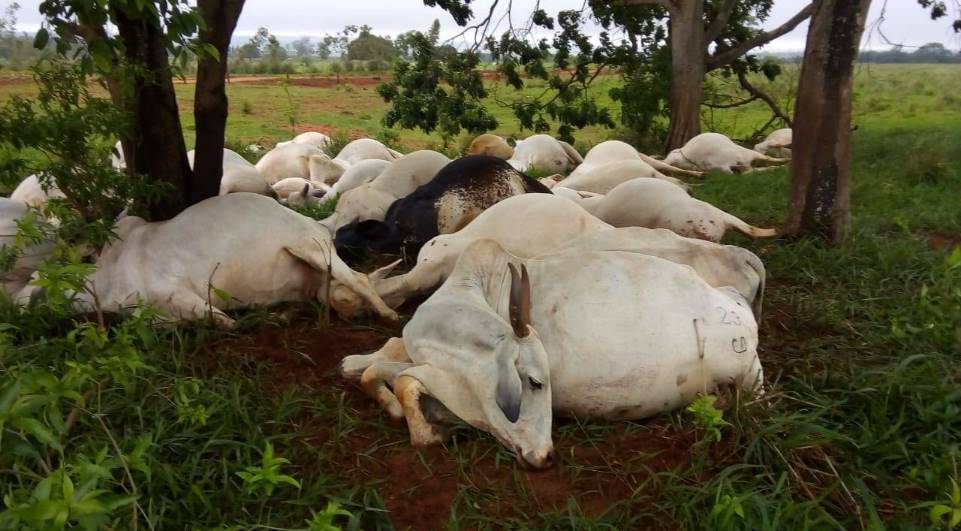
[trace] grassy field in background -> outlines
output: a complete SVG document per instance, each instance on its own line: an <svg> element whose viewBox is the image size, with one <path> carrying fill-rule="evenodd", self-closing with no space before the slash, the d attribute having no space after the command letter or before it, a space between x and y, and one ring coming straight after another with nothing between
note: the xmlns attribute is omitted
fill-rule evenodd
<svg viewBox="0 0 961 531"><path fill-rule="evenodd" d="M411 449L404 426L391 423L371 399L336 376L336 365L341 356L372 350L400 331L366 320L322 326L322 310L314 306L241 313L239 331L227 333L193 325L166 330L132 324L112 327L112 342L131 341L148 367L129 382L103 388L64 441L64 461L79 472L102 450L113 455L104 431L127 453L148 435L149 447L130 472L115 463L111 472L125 490L127 474L139 495L140 525L158 528L298 528L333 499L351 514L334 520L349 529L881 529L930 529L932 507L961 508L951 497L952 480L960 482L958 445L961 440L961 112L961 69L957 66L859 66L854 98L852 225L848 241L836 247L805 239L752 240L733 234L725 242L746 246L763 258L769 273L759 350L769 387L763 399L728 403L719 442L712 442L690 413L681 412L635 423L558 419L553 434L561 464L544 472L527 472L490 436L461 425L443 448ZM302 129L327 128L352 135L378 136L384 105L372 85L323 88L247 81L230 84L229 137L239 143L271 143L291 137L289 117ZM694 194L756 225L776 225L787 217L788 172L784 169L752 175L711 174L695 183ZM5 370L63 372L82 351L83 341L60 338L49 328L40 328L6 351L1 361ZM267 493L253 489L237 474L259 465L267 441L289 462L280 469L298 480ZM761 104L705 114L706 127L737 137L746 136L769 117ZM438 137L399 130L399 147L407 150L440 145ZM581 150L622 132L592 128L574 134ZM0 475L2 494L32 485L29 475ZM190 143L192 85L177 85ZM498 133L526 137L500 108ZM0 84L0 99L32 91L28 84ZM790 72L769 88L788 105ZM0 319L33 331L11 308L0 306ZM111 527L130 528L128 510Z"/></svg>

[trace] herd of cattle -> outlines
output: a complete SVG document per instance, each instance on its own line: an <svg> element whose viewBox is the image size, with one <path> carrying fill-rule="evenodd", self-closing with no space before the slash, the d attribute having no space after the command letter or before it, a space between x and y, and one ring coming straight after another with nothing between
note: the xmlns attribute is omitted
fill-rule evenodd
<svg viewBox="0 0 961 531"><path fill-rule="evenodd" d="M744 173L756 163L782 164L790 154L790 130L778 130L751 151L716 133L704 133L659 161L620 141L603 141L582 157L573 147L548 135L535 135L511 145L501 137L485 134L475 139L465 156L453 160L429 149L403 155L370 138L352 141L331 159L327 152L331 139L318 132L305 133L268 151L255 166L233 151L225 150L221 195L193 205L168 222L148 222L136 216L122 216L115 224L116 238L97 254L87 288L74 295L77 312L100 310L122 313L147 302L173 320L211 320L225 328L234 324L227 310L318 299L345 318L368 309L389 320L399 319L395 309L413 296L431 294L415 311L401 334L372 354L348 356L342 361L341 374L357 381L393 417L406 420L413 445L441 442L450 421L459 419L490 433L532 467L550 466L555 459L551 437L552 414L634 420L678 408L698 395L729 385L759 391L764 378L756 349L765 273L762 261L747 249L718 243L729 227L755 237L776 235L775 230L755 227L712 205L691 197L682 177L713 170ZM54 184L30 175L8 198L0 198L0 247L15 242L18 221L61 193ZM51 243L39 242L28 246L2 278L4 291L22 305L35 304L44 292L29 282L41 262L51 256ZM322 204L336 200L331 216L318 222L284 205ZM356 270L387 254L401 259L366 275ZM414 264L406 273L390 275L402 260ZM534 169L555 174L537 180L524 173Z"/></svg>

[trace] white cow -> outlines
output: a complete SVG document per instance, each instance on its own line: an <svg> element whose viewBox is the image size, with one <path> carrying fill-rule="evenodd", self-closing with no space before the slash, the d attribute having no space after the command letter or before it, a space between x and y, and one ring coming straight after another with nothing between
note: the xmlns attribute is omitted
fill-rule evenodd
<svg viewBox="0 0 961 531"><path fill-rule="evenodd" d="M522 172L535 169L565 174L583 161L581 155L569 144L544 134L537 134L522 140L518 140L513 150L513 154L508 161L514 168Z"/></svg>
<svg viewBox="0 0 961 531"><path fill-rule="evenodd" d="M299 134L291 140L277 143L277 146L286 145L292 143L302 143L312 145L324 151L325 151L332 141L328 135L318 132L309 131Z"/></svg>
<svg viewBox="0 0 961 531"><path fill-rule="evenodd" d="M369 182L346 192L339 199L334 213L321 222L333 232L346 224L359 220L383 220L387 210L394 201L410 194L420 186L432 180L436 175L450 160L442 154L429 150L422 150L406 155L394 162L375 178Z"/></svg>
<svg viewBox="0 0 961 531"><path fill-rule="evenodd" d="M756 151L739 146L727 137L718 133L702 133L689 140L684 147L671 151L665 159L666 163L686 168L707 171L717 170L728 173L747 173L756 170L751 166L754 162L759 161L775 163L785 163L789 160L769 157Z"/></svg>
<svg viewBox="0 0 961 531"><path fill-rule="evenodd" d="M366 160L381 160L390 162L401 158L404 155L389 148L377 140L366 138L361 138L348 143L334 159L326 158L318 167L318 174L312 176L313 179L332 184L336 183L353 165Z"/></svg>
<svg viewBox="0 0 961 531"><path fill-rule="evenodd" d="M246 192L262 194L269 194L270 187L255 166L239 154L229 149L223 148L223 171L219 191L219 195L238 192ZM190 150L187 154L190 167L194 168L195 150Z"/></svg>
<svg viewBox="0 0 961 531"><path fill-rule="evenodd" d="M604 195L618 185L631 179L641 177L658 178L674 184L685 190L689 189L687 184L677 178L666 176L642 160L620 160L595 166L584 172L580 172L558 182L556 186L569 188L574 190L591 192Z"/></svg>
<svg viewBox="0 0 961 531"><path fill-rule="evenodd" d="M632 227L617 229L593 216L576 204L547 194L524 194L501 201L488 209L460 231L435 237L420 249L415 266L407 273L382 279L396 263L376 271L375 289L388 305L395 308L414 295L428 293L448 278L459 256L475 241L488 238L496 241L509 252L521 257L531 257L560 252L579 252L585 250L616 250L649 254L693 267L698 274L713 287L732 286L747 300L753 303L756 315L760 314L765 276L765 267L758 257L746 249L682 237L668 230ZM363 301L355 296L352 304L348 304L349 293L337 297L344 306L337 308L340 315L349 315L360 309Z"/></svg>
<svg viewBox="0 0 961 531"><path fill-rule="evenodd" d="M271 198L249 193L235 193L208 199L188 208L169 221L150 223L138 217L129 216L118 221L115 229L118 239L108 244L98 258L96 271L90 276L88 290L98 298L86 292L78 294L78 311L91 311L97 299L104 310L122 312L141 301L155 305L166 315L175 319L196 320L210 317L220 326L231 327L234 321L223 312L229 309L267 306L289 301L325 300L329 266L333 279L361 295L381 316L396 320L396 315L376 294L368 277L349 268L337 255L328 232L313 220L284 207ZM230 294L224 299L217 294Z"/></svg>
<svg viewBox="0 0 961 531"><path fill-rule="evenodd" d="M339 178L333 185L330 190L331 196L335 196L361 186L370 182L386 170L393 163L389 161L378 159L362 160L350 166Z"/></svg>
<svg viewBox="0 0 961 531"><path fill-rule="evenodd" d="M323 177L326 173L323 167L323 163L330 159L318 148L310 144L293 142L283 145L279 145L265 154L255 166L265 179L267 183L271 185L285 178L292 177L299 177L323 182Z"/></svg>
<svg viewBox="0 0 961 531"><path fill-rule="evenodd" d="M32 273L38 268L39 264L52 255L52 244L47 241L25 245L20 251L11 268L6 271L0 270L0 283L7 294L14 297L28 282ZM30 209L26 203L14 199L0 198L0 250L6 251L8 247L12 248L16 243L18 231L17 223L28 215ZM38 215L36 222L41 221Z"/></svg>
<svg viewBox="0 0 961 531"><path fill-rule="evenodd" d="M782 128L774 131L768 135L764 141L755 145L754 150L763 154L773 153L779 157L790 158L792 153L791 150L793 139L792 129L788 128Z"/></svg>
<svg viewBox="0 0 961 531"><path fill-rule="evenodd" d="M777 235L777 229L755 227L708 203L689 196L684 190L673 184L659 179L647 178L636 178L620 184L604 196L581 199L579 204L592 214L615 227L629 227L666 228L684 236L716 242L720 241L727 229L734 228L752 237L768 237Z"/></svg>
<svg viewBox="0 0 961 531"><path fill-rule="evenodd" d="M55 180L51 177L45 185L40 180L37 175L30 175L24 179L12 192L9 199L21 202L35 208L41 208L51 198L61 198L66 197L57 185Z"/></svg>
<svg viewBox="0 0 961 531"><path fill-rule="evenodd" d="M663 173L679 174L693 176L700 176L701 172L687 170L669 165L664 162L639 152L632 146L624 142L616 140L608 140L593 147L584 158L584 162L570 174L571 178L594 170L603 165L618 161L634 161L639 160L645 162L653 168Z"/></svg>
<svg viewBox="0 0 961 531"><path fill-rule="evenodd" d="M731 289L711 287L689 267L644 254L602 251L549 255L532 260L517 259L492 240L481 240L466 250L446 283L419 307L398 341L396 337L372 355L346 357L341 370L346 377L359 378L364 388L396 419L406 418L413 446L436 444L444 439L444 426L435 419L451 415L490 433L526 463L537 468L549 467L555 460L551 435L552 414L582 418L638 419L681 408L697 396L731 384L751 391L760 389L764 375L757 353L757 325L744 299Z"/></svg>

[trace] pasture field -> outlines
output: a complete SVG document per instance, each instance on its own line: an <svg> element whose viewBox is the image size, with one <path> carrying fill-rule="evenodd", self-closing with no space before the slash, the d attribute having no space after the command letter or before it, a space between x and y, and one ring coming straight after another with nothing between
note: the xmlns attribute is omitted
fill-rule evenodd
<svg viewBox="0 0 961 531"><path fill-rule="evenodd" d="M360 390L342 381L335 369L343 355L372 351L401 329L365 319L324 325L323 308L306 306L242 313L234 333L195 326L157 328L143 314L100 331L91 323L74 325L40 311L23 316L6 303L0 304L0 415L15 397L28 395L36 424L0 416L3 450L32 457L33 468L9 468L0 455L0 490L6 507L59 491L66 475L78 487L136 496L136 503L112 513L105 529L300 529L329 520L346 529L933 529L932 510L961 511L951 487L961 481L961 74L959 66L859 66L854 98L852 225L848 240L838 247L806 239L751 240L731 234L725 242L749 247L763 259L769 273L758 349L769 385L763 397L725 397L722 423L711 424L709 415L682 411L634 423L557 418L553 436L561 464L543 472L527 472L493 438L466 426L457 426L445 447L412 450L404 426L394 424ZM338 85L296 78L285 84L262 79L231 82L228 135L234 145L287 139L293 129L388 137L402 150L442 146L438 137L404 130L385 136L379 121L386 106L375 93L376 79ZM778 225L787 217L788 175L786 169L750 175L710 174L692 193L758 226ZM743 138L768 119L763 106L752 105L705 115L709 128ZM188 144L192 143L192 85L178 85ZM591 128L574 134L581 151L620 132ZM0 81L0 100L33 91L30 84ZM770 87L781 102L788 102L790 72ZM501 134L526 136L500 108ZM271 462L267 444L288 462ZM709 426L720 428L719 442L709 437ZM35 485L50 477L45 493Z"/></svg>

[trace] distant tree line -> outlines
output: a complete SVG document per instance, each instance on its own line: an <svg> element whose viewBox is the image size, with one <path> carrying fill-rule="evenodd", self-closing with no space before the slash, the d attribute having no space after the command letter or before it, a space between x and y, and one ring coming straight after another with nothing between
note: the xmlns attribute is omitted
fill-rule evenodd
<svg viewBox="0 0 961 531"><path fill-rule="evenodd" d="M926 44L912 51L905 51L905 46L894 46L888 51L865 51L860 53L858 61L869 63L950 63L954 64L961 63L961 52L957 53L949 50L940 43L935 42Z"/></svg>

